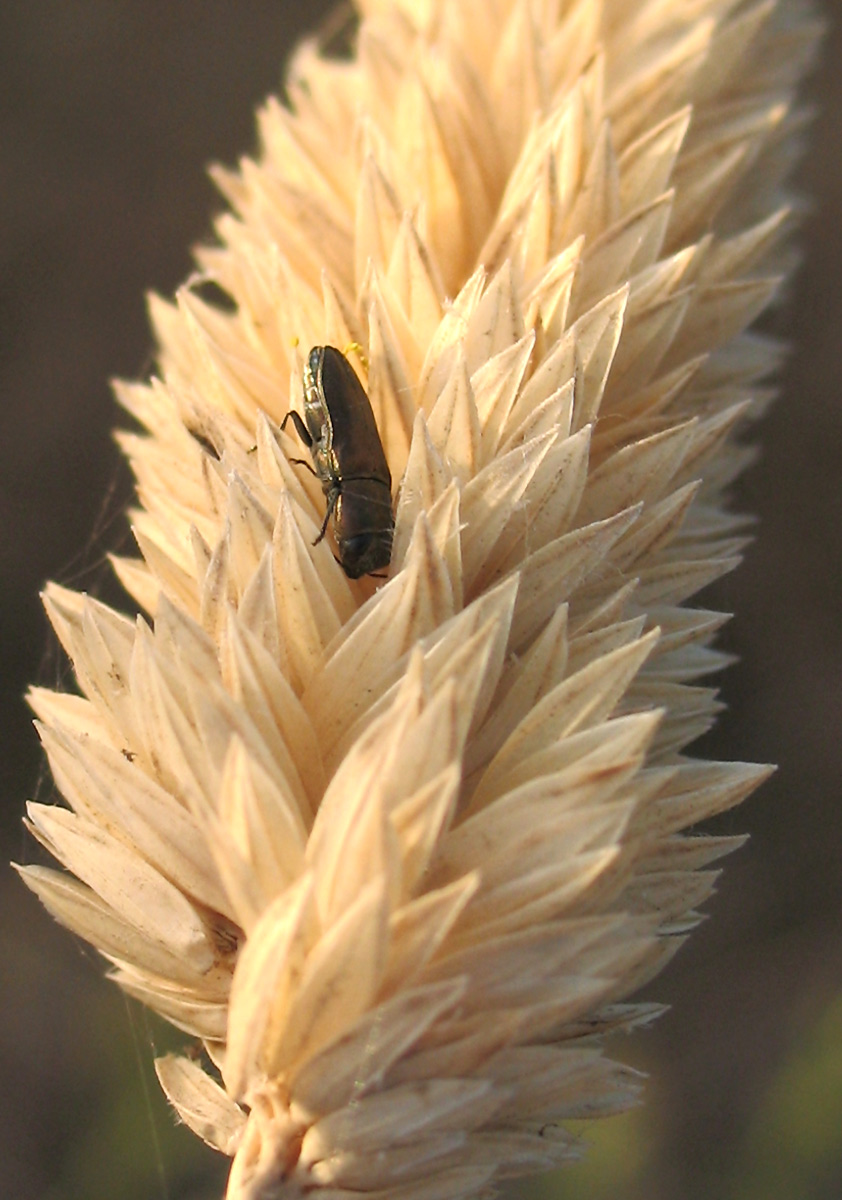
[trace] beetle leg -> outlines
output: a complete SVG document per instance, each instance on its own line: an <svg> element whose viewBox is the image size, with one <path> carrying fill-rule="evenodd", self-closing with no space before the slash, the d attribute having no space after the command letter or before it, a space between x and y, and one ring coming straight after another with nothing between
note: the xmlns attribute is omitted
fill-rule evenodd
<svg viewBox="0 0 842 1200"><path fill-rule="evenodd" d="M300 438L309 449L314 445L313 439L303 420L295 410L290 410L286 415L281 423L280 428L283 432L288 421L291 419ZM301 461L299 460L290 460L293 461Z"/></svg>
<svg viewBox="0 0 842 1200"><path fill-rule="evenodd" d="M313 468L312 464L305 460L297 458L292 458L287 461L291 464L304 466L312 475L318 478L318 472Z"/></svg>
<svg viewBox="0 0 842 1200"><path fill-rule="evenodd" d="M332 488L327 495L326 513L319 533L312 545L317 545L324 539L328 524L336 506L340 493L339 488Z"/></svg>

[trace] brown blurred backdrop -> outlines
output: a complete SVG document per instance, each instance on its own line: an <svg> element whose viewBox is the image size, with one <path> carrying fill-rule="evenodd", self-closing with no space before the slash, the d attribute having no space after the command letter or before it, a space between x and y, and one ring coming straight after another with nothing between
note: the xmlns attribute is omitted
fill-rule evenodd
<svg viewBox="0 0 842 1200"><path fill-rule="evenodd" d="M842 442L839 372L842 331L842 33L833 29L812 93L822 106L801 179L818 203L802 238L807 261L794 286L787 323L794 343L782 397L762 427L763 455L739 488L739 507L760 513L759 537L740 572L722 582L708 602L737 613L723 641L743 659L721 682L729 710L702 748L708 756L779 762L779 774L717 829L752 832L750 846L728 863L710 918L648 994L674 1007L652 1032L614 1048L652 1073L648 1108L606 1141L604 1171L547 1182L540 1195L638 1200L837 1199L842 1193L842 1021L832 1003L842 992L842 796L838 742L842 709L842 635L839 618ZM131 487L109 436L118 418L107 379L148 373L152 355L142 296L148 288L170 293L191 269L189 247L210 234L210 215L221 207L204 171L210 160L231 164L254 147L253 107L280 82L284 58L304 28L313 28L330 3L190 0L3 0L0 13L0 647L2 655L2 861L37 857L19 824L25 798L51 794L22 694L31 681L53 686L68 677L36 598L48 577L122 604L103 555L129 545L123 509ZM174 1126L148 1069L153 1050L180 1043L104 982L98 958L54 926L5 866L0 869L0 1194L10 1200L184 1200L220 1196L225 1163Z"/></svg>

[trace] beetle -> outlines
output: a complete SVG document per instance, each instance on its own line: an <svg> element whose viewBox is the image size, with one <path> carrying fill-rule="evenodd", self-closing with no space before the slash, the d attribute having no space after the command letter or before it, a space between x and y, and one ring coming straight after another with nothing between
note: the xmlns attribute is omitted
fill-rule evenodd
<svg viewBox="0 0 842 1200"><path fill-rule="evenodd" d="M330 345L311 348L303 375L304 419L293 409L285 416L281 429L291 419L300 438L309 449L313 465L299 458L290 461L306 466L319 478L327 502L324 520L314 545L322 541L332 517L339 563L348 577L355 579L389 566L394 528L391 493L391 476L368 396L343 352Z"/></svg>

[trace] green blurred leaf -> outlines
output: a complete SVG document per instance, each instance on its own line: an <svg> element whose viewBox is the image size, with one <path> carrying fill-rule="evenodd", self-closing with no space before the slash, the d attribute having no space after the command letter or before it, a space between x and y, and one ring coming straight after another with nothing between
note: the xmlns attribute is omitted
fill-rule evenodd
<svg viewBox="0 0 842 1200"><path fill-rule="evenodd" d="M835 1194L842 1168L842 1001L840 997L829 1007L812 1026L780 1069L757 1112L747 1137L740 1167L727 1194L735 1200L769 1200L773 1197L789 1197L801 1200L821 1200Z"/></svg>

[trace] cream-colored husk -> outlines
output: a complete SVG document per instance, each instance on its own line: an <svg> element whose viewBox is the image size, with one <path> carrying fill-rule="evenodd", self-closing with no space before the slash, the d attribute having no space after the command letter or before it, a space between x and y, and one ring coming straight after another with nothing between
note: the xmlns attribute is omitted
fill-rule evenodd
<svg viewBox="0 0 842 1200"><path fill-rule="evenodd" d="M738 562L744 528L726 509L727 488L748 457L733 431L761 409L780 351L770 336L745 330L770 301L791 259L782 244L792 206L783 189L803 119L792 98L817 36L811 6L798 0L366 0L354 59L330 62L308 43L292 59L288 108L271 99L260 113L261 155L215 177L232 206L175 303L153 300L161 378L117 390L144 433L120 435L137 479L136 535L143 557L115 565L145 615L134 620L52 584L45 601L83 694L31 693L53 774L70 808L31 805L31 829L66 870L25 867L21 873L56 918L100 948L121 986L206 1045L208 1059L163 1058L158 1076L185 1123L233 1159L229 1200L322 1195L440 1200L486 1191L496 1179L555 1167L576 1151L564 1119L611 1113L635 1100L637 1076L601 1056L602 1035L651 1020L658 1006L629 999L677 950L714 883L709 864L740 841L681 832L742 799L766 774L764 767L694 761L684 753L717 713L715 691L696 682L726 662L710 643L723 617L684 602ZM325 509L319 481L293 463L302 446L278 424L301 399L302 363L315 344L345 348L371 399L395 485L396 529L389 579L346 579L327 540L313 547ZM234 305L210 303L207 280L227 292Z"/></svg>

